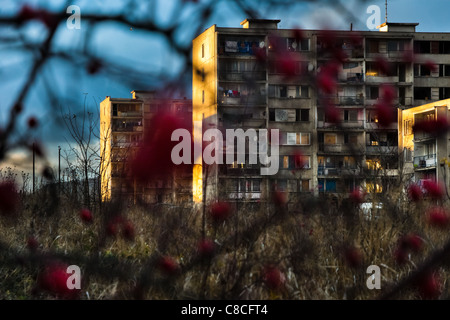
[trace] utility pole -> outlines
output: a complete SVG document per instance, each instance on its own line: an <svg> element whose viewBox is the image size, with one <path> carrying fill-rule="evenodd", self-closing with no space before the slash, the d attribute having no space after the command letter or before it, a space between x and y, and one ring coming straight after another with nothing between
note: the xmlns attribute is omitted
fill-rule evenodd
<svg viewBox="0 0 450 320"><path fill-rule="evenodd" d="M33 142L32 153L33 151L33 166L32 164L33 170L33 180L32 184L33 194L35 193L35 151L36 145L35 147L35 142Z"/></svg>
<svg viewBox="0 0 450 320"><path fill-rule="evenodd" d="M62 147L58 146L58 192L60 195L61 191L60 193L61 187L61 163L60 159L61 153L61 148Z"/></svg>

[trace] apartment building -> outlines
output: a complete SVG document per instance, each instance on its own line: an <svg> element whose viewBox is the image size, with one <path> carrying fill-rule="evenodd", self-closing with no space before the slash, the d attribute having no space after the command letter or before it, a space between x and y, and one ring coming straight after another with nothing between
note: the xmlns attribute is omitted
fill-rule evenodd
<svg viewBox="0 0 450 320"><path fill-rule="evenodd" d="M171 112L182 119L192 119L192 99L169 99L160 96L154 91L136 91L131 92L132 98L114 98L107 96L100 104L100 143L101 165L100 171L101 175L102 197L105 202L119 196L135 203L141 201L148 203L172 203L192 200L192 172L190 171L169 179L157 179L143 183L129 179L129 162L140 148L149 139L145 135L154 115L161 111Z"/></svg>
<svg viewBox="0 0 450 320"><path fill-rule="evenodd" d="M410 175L416 183L420 184L424 180L430 180L440 182L450 187L449 167L450 151L450 132L439 126L440 123L444 125L450 123L450 99L446 99L404 110L399 110L398 124L399 136L399 146L401 150L405 150L405 162L404 173ZM428 123L426 130L418 130L419 123Z"/></svg>
<svg viewBox="0 0 450 320"><path fill-rule="evenodd" d="M280 133L280 171L274 176L260 176L259 171L260 166L243 163L224 164L206 167L198 164L193 167L193 200L225 198L232 199L260 200L266 198L271 190L287 191L292 198L305 192L338 194L346 193L359 186L370 192L387 192L390 179L397 179L399 160L399 134L396 121L388 125L382 124L375 107L380 98L382 85L390 85L395 91L393 108L407 109L434 101L450 98L450 33L426 33L416 32L417 23L384 23L375 31L332 30L333 47L330 47L330 30L301 30L301 38L296 30L278 28L279 20L247 19L241 23L241 27L225 28L213 25L193 40L193 120L202 123L202 127L193 129L197 140L207 128L278 129ZM337 47L346 55L339 65L338 89L331 97L318 92L313 78L332 57ZM339 112L340 124L328 119L323 99L333 102ZM299 152L302 156L302 169L297 171L295 158ZM207 179L207 189L201 187ZM386 62L386 68L380 63L381 59Z"/></svg>

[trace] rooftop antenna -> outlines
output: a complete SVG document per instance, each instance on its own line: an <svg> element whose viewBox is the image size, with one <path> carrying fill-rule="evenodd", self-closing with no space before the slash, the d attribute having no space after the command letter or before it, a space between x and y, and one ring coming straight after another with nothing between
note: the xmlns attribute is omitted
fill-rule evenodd
<svg viewBox="0 0 450 320"><path fill-rule="evenodd" d="M385 0L385 21L387 24L388 12L388 0Z"/></svg>

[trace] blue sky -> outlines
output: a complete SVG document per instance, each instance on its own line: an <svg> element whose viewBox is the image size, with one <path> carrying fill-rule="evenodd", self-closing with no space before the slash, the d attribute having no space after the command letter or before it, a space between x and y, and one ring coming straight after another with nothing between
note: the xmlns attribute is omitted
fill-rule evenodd
<svg viewBox="0 0 450 320"><path fill-rule="evenodd" d="M101 1L89 0L73 1L69 3L77 5L81 8L82 29L78 30L69 30L63 24L58 30L54 44L55 48L69 52L75 52L82 49L83 38L90 36L89 52L108 61L120 62L123 66L136 67L142 73L171 75L173 79L184 79L189 83L191 74L178 75L184 63L177 54L168 47L165 37L158 35L141 32L126 25L122 25L106 22L94 28L83 21L83 14L101 13L113 15L124 9L122 0ZM54 108L55 103L63 108L69 106L74 110L81 107L86 97L89 107L96 110L100 101L108 95L115 97L131 97L130 91L137 89L151 89L158 79L154 77L146 78L139 84L124 83L120 77L114 77L102 72L96 75L88 75L81 64L71 64L59 59L45 65L42 71L47 79L52 79L47 84L58 100L51 100L43 89L45 77L39 77L25 101L25 111L19 127L24 127L26 119L29 115L35 115L41 124L35 135L45 140L45 146L52 164L57 164L57 145L67 148L66 139L70 138L62 126L58 108ZM342 0L343 5L353 18L348 18L329 4L337 1L301 1L285 10L277 10L266 6L264 1L249 0L247 4L255 4L261 18L281 19L280 28L289 28L300 27L310 29L329 27L346 30L352 22L355 30L367 30L366 20L370 17L366 10L369 5L378 5L381 10L381 19L384 23L385 0L371 1ZM142 1L142 5L135 10L137 19L154 18L157 24L164 26L176 20L182 23L176 34L181 44L188 46L195 35L196 28L205 29L214 24L225 27L241 27L240 22L248 17L230 1L217 0L212 16L201 25L197 15L199 5L209 0L201 0L197 3L184 4L181 0L158 0L156 1ZM450 32L450 21L447 16L450 8L450 0L390 0L388 6L388 22L418 22L417 32ZM4 124L8 113L27 77L33 58L31 53L11 47L0 39L0 126ZM60 0L41 1L37 0L24 1L2 0L0 7L0 17L11 16L25 3L46 8L50 10L60 10L68 2ZM13 35L19 34L31 41L40 41L45 37L46 29L40 22L31 22L20 28L0 26L0 34ZM29 169L31 164L31 155L26 152L17 152L9 164L15 165L20 169ZM151 6L152 18L142 14ZM190 95L188 84L183 86L188 88L184 95ZM185 6L183 12L178 10L181 5ZM323 21L327 21L327 26L323 25Z"/></svg>

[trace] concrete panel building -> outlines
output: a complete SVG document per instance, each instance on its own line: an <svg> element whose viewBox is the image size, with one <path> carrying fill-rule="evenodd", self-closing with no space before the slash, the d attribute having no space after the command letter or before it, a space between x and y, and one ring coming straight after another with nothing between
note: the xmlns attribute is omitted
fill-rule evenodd
<svg viewBox="0 0 450 320"><path fill-rule="evenodd" d="M330 30L301 30L301 38L296 30L278 28L279 20L246 19L237 28L224 28L213 25L193 40L193 120L202 123L201 127L194 128L194 139L201 139L202 133L209 128L271 129L278 129L280 133L279 151L280 157L280 171L274 176L259 175L260 164L236 163L205 167L199 164L193 167L193 191L194 201L218 199L236 199L259 201L268 197L271 190L286 191L291 199L305 192L317 194L346 194L358 186L370 192L388 192L389 180L398 177L399 155L397 119L388 126L382 125L374 105L381 100L381 85L390 85L394 90L393 113L397 108L406 109L450 97L450 33L426 33L416 32L417 23L385 23L375 31L332 31L333 44L330 48ZM345 54L338 68L338 89L331 97L316 91L315 76L332 58L336 48ZM336 106L340 120L339 126L328 118L323 99L330 101ZM296 153L302 155L302 170L297 170ZM380 67L380 60L386 61L386 68Z"/></svg>
<svg viewBox="0 0 450 320"><path fill-rule="evenodd" d="M450 188L450 161L450 131L446 130L439 126L439 122L444 125L450 123L450 99L446 99L405 110L399 110L398 131L399 129L399 146L401 150L405 150L405 162L404 173L409 174L416 183L420 184L424 180L429 180L441 182ZM418 124L422 123L429 123L428 130L417 130Z"/></svg>
<svg viewBox="0 0 450 320"><path fill-rule="evenodd" d="M100 144L101 164L100 171L101 175L102 197L105 202L118 197L134 202L141 201L148 203L170 203L188 201L192 201L192 172L188 172L182 176L172 177L171 179L148 181L144 184L136 181L130 181L128 164L143 143L147 141L145 134L153 116L160 111L169 111L184 119L192 119L192 99L169 99L159 96L153 91L132 91L132 98L114 98L107 96L100 104Z"/></svg>

